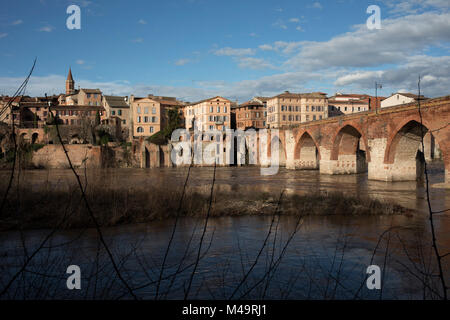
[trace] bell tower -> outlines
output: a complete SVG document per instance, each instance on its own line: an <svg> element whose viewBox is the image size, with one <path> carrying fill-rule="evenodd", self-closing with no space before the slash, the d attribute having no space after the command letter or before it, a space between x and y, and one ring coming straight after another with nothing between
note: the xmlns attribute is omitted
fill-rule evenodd
<svg viewBox="0 0 450 320"><path fill-rule="evenodd" d="M66 94L71 94L75 93L75 83L72 76L71 69L70 67L69 70L68 76L66 82Z"/></svg>

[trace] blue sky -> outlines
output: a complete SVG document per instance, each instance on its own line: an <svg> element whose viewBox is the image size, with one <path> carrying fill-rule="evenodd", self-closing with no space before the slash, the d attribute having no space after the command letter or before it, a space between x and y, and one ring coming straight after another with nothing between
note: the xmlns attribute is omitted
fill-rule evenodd
<svg viewBox="0 0 450 320"><path fill-rule="evenodd" d="M29 70L35 56L39 59L27 94L38 95L63 92L65 78L70 65L77 86L99 88L106 94L169 95L192 101L210 96L221 95L242 101L257 95L272 95L287 90L295 92L323 91L331 95L338 91L373 94L374 81L383 83L382 96L398 91L415 91L418 74L423 77L423 90L427 96L450 95L450 0L399 0L259 1L174 0L158 1L17 0L3 3L0 15L0 94L11 94ZM67 30L66 25L66 7L75 3L81 7L81 30ZM368 5L377 4L381 9L381 30L369 30L366 25Z"/></svg>

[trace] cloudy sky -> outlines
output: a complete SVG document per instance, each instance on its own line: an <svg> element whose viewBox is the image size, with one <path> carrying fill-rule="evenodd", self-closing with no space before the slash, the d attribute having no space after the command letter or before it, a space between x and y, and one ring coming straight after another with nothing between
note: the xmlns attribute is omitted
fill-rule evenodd
<svg viewBox="0 0 450 320"><path fill-rule="evenodd" d="M396 91L417 92L417 77L422 76L422 90L427 97L450 95L450 0L320 0L271 1L261 0L150 0L134 1L98 0L17 0L3 3L0 15L0 94L12 94L28 72L34 58L38 59L35 71L27 89L28 95L43 95L63 92L68 68L72 68L77 87L100 88L105 94L126 95L145 95L151 93L158 95L172 95L189 102L218 94L241 102L257 95L272 95L287 90L294 92L322 91L332 95L336 92L373 93L375 80L383 85L379 95L387 96ZM81 9L81 30L70 30L66 28L67 6L77 4ZM369 5L378 5L381 10L381 29L368 30L366 22L370 15L366 12Z"/></svg>

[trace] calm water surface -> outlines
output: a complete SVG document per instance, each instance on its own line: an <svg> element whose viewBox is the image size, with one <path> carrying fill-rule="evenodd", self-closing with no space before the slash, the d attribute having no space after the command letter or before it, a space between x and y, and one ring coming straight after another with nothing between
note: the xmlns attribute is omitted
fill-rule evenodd
<svg viewBox="0 0 450 320"><path fill-rule="evenodd" d="M429 228L426 212L427 205L423 183L367 181L367 174L335 176L320 175L317 171L293 171L282 169L276 176L261 176L257 167L218 168L216 178L216 198L223 191L232 191L244 195L251 193L267 193L276 196L284 189L291 193L328 192L337 191L352 195L368 196L417 210L413 216L375 217L309 217L302 220L297 233L293 235L297 217L282 217L272 222L272 217L226 217L209 219L197 268L188 298L221 299L233 298L302 299L373 299L422 298L424 289L416 274L420 268L429 268L429 262L433 260L429 253ZM116 276L109 259L100 244L94 229L57 232L30 262L25 273L13 283L5 298L130 298ZM154 299L161 264L175 221L167 220L147 224L129 225L104 229L105 237L124 276L139 297ZM204 224L204 219L183 219L179 222L159 291L159 298L182 299L196 260ZM154 184L161 184L181 189L187 172L186 168L160 169L126 169L92 170L87 172L88 181L97 181L123 189L145 189ZM49 230L0 233L0 251L1 267L0 286L4 287L23 263L25 257L42 243ZM22 172L22 181L37 189L48 183L63 190L76 182L69 170L36 171ZM188 187L208 192L213 172L213 168L192 168ZM450 251L450 221L448 213L436 216L436 229L442 253ZM364 282L366 267L371 264L378 264L383 271L382 290L368 290ZM72 264L80 265L82 272L82 291L70 291L66 289L66 267ZM437 211L450 207L450 190L431 188L432 208ZM431 184L443 182L444 176L440 163L430 168ZM445 260L446 279L450 281L449 263ZM380 234L393 227L392 232L385 233L380 241ZM3 184L8 173L1 172ZM23 248L25 242L27 253Z"/></svg>

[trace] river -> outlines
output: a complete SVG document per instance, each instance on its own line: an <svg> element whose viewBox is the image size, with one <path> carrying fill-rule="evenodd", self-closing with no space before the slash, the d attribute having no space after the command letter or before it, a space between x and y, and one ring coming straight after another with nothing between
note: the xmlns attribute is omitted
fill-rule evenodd
<svg viewBox="0 0 450 320"><path fill-rule="evenodd" d="M359 217L343 216L307 217L298 222L296 217L282 217L274 220L269 216L252 216L211 218L206 227L199 260L196 259L203 231L205 219L184 218L179 221L160 284L157 290L161 266L174 223L168 220L106 228L102 230L122 276L141 299L153 299L158 290L158 298L183 299L192 277L188 298L215 299L241 298L260 299L416 299L437 297L431 293L439 290L439 282L424 282L423 272L435 267L434 259L430 252L430 233L424 184L419 182L391 182L369 181L366 174L334 176L321 175L316 171L294 171L283 169L275 176L261 176L258 167L217 168L215 187L215 198L223 191L232 191L240 194L259 193L279 194L283 189L289 193L332 192L337 191L350 195L367 196L394 203L416 210L412 216L381 216ZM13 283L3 298L83 299L130 298L118 277L107 254L100 243L95 229L56 231L28 264L25 271ZM187 168L165 168L161 169L103 169L86 171L88 180L100 180L119 189L144 188L150 184L164 184L178 188L182 187L187 172ZM23 264L25 257L37 249L51 230L0 232L1 288L6 285ZM21 181L39 189L49 181L63 189L76 183L70 170L32 170L21 172ZM444 213L435 216L436 232L441 253L450 252L450 214ZM188 186L208 193L214 168L192 168ZM432 210L439 211L450 207L450 189L430 188ZM369 265L378 265L382 273L382 290L369 290L365 284L366 270ZM81 290L68 290L66 286L66 267L77 264L81 269ZM443 182L444 176L441 163L430 166L430 184ZM444 259L445 278L450 283L450 263ZM7 171L0 174L4 186L7 176ZM191 276L197 260L196 273Z"/></svg>

